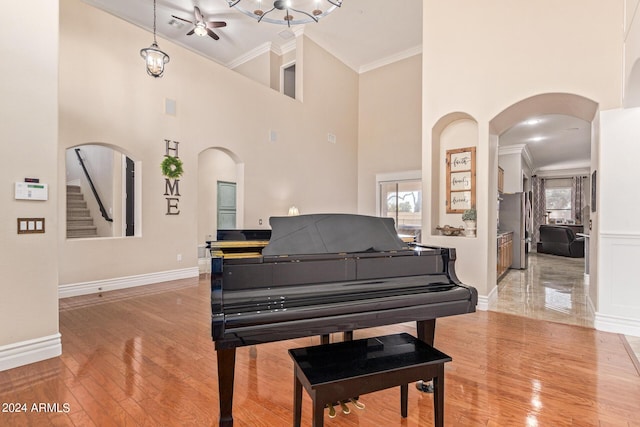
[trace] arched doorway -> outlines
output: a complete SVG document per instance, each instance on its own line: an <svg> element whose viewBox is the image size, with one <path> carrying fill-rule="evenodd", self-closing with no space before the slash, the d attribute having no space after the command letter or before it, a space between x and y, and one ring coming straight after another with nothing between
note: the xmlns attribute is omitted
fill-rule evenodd
<svg viewBox="0 0 640 427"><path fill-rule="evenodd" d="M236 154L224 147L211 147L200 152L198 158L198 242L202 245L205 241L215 239L220 220L226 221L224 228L242 228L244 224L244 165ZM226 212L222 212L220 204L221 197L225 205Z"/></svg>
<svg viewBox="0 0 640 427"><path fill-rule="evenodd" d="M135 160L121 148L113 144L99 143L88 143L69 148L65 152L66 206L66 239L126 237L141 236L141 197L140 162Z"/></svg>
<svg viewBox="0 0 640 427"><path fill-rule="evenodd" d="M505 172L505 193L518 193L526 203L523 220L527 227L522 240L512 242L514 246L534 249L540 224L550 221L550 208L544 197L550 190L536 183L551 179L556 187L566 180L565 187L571 187L571 181L591 185L591 173L596 171L598 163L598 152L595 148L598 143L597 119L598 103L578 95L562 93L549 93L530 97L509 106L490 121L490 135L498 141L497 163L491 166L496 170L507 161L499 155L509 155L509 178ZM588 206L598 201L591 201L591 193L581 194L586 200L588 213L581 208L579 212L574 212L570 203L571 215L561 221L565 224L576 223L575 227L583 227L584 233L590 234L589 243L585 259L591 260L585 281L593 285L584 288L586 311L597 306L597 287L594 283L597 276L597 213L590 210ZM537 309L540 304L547 306L546 299L553 299L554 283L555 278L537 276L524 263L519 278L529 287L531 281L545 282L537 291L540 302L527 300L528 308L519 307L527 297L514 293L497 291L503 299L507 295L513 295L511 312L545 318ZM578 323L584 321L572 319L577 310L577 304L569 300L575 310L566 312L567 323ZM544 268L562 270L563 256L548 260L554 264ZM503 213L499 209L502 197L499 192L496 204L499 220ZM561 310L556 310L557 317L549 320L563 321ZM590 319L592 327L593 313L588 313L583 316ZM525 242L524 237L532 238L533 246ZM536 214L536 210L543 210L547 215ZM500 150L509 144L510 151ZM573 270L578 273L585 272L582 268ZM561 284L571 288L572 283ZM547 164L541 161L547 156ZM526 213L528 209L532 210L530 216ZM534 257L534 261L545 258ZM513 278L513 272L506 277ZM558 291L566 293L566 288ZM552 151L546 154L543 149ZM553 310L553 304L547 305ZM516 141L519 136L523 141Z"/></svg>

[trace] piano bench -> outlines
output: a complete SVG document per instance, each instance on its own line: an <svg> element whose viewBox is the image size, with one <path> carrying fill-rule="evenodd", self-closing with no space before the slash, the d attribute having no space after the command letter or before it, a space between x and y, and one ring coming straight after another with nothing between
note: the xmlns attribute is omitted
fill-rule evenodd
<svg viewBox="0 0 640 427"><path fill-rule="evenodd" d="M444 422L444 364L452 360L449 356L406 333L397 334L365 339L313 346L288 350L294 364L294 426L299 427L301 422L302 402L302 387L306 389L313 401L313 427L323 427L325 405L350 399L356 396L397 386L401 388L401 416L407 418L408 384L415 381L433 378L434 392L434 418L436 427L442 427Z"/></svg>

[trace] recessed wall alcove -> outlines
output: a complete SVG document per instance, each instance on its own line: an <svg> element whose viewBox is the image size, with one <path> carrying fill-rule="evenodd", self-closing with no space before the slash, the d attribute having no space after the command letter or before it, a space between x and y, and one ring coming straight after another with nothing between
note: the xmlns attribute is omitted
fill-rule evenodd
<svg viewBox="0 0 640 427"><path fill-rule="evenodd" d="M70 147L65 151L66 211L66 235L67 239L90 238L103 238L140 236L142 228L141 219L141 163L135 160L116 145L96 142Z"/></svg>
<svg viewBox="0 0 640 427"><path fill-rule="evenodd" d="M220 147L211 147L200 152L198 158L198 242L203 243L207 240L215 239L219 220L219 202L220 198L219 189L223 186L226 191L235 191L233 204L234 216L230 223L222 228L242 228L244 221L244 164L237 154L226 148Z"/></svg>
<svg viewBox="0 0 640 427"><path fill-rule="evenodd" d="M431 185L432 196L429 208L431 219L431 235L440 235L436 227L447 225L458 227L463 225L461 214L447 214L447 195L446 158L448 150L470 147L477 147L478 141L478 122L470 115L463 112L455 112L446 115L436 122L432 130L432 150Z"/></svg>

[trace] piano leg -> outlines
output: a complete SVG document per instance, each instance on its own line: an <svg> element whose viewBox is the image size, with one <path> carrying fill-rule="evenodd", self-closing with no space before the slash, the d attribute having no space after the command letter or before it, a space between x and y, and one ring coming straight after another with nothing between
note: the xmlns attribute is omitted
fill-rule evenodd
<svg viewBox="0 0 640 427"><path fill-rule="evenodd" d="M434 318L429 320L425 320L417 321L416 324L418 339L432 346L434 345L435 331L436 320ZM423 392L432 393L434 390L432 379L424 379L417 382L416 385L417 389Z"/></svg>
<svg viewBox="0 0 640 427"><path fill-rule="evenodd" d="M235 362L236 348L229 349L217 350L218 378L220 406L220 414L219 427L233 427L233 422L232 410L233 402L233 395Z"/></svg>
<svg viewBox="0 0 640 427"><path fill-rule="evenodd" d="M343 332L343 341L352 341L353 339L353 331L347 331ZM320 336L321 340L320 342L322 345L331 343L330 342L330 334L324 334Z"/></svg>
<svg viewBox="0 0 640 427"><path fill-rule="evenodd" d="M435 334L436 319L430 319L428 320L421 320L416 322L416 326L418 338L422 341L433 347Z"/></svg>

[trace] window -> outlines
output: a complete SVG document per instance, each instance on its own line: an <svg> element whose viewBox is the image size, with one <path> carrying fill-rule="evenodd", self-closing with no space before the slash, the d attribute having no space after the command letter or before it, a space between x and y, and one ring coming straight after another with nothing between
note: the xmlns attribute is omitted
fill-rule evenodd
<svg viewBox="0 0 640 427"><path fill-rule="evenodd" d="M563 223L573 221L572 212L572 191L571 180L561 179L556 180L547 180L545 191L545 200L549 223Z"/></svg>
<svg viewBox="0 0 640 427"><path fill-rule="evenodd" d="M393 218L396 224L396 228L399 234L403 235L414 236L416 241L420 241L421 229L422 186L420 180L408 180L404 181L391 181L379 182L380 194L380 216Z"/></svg>

